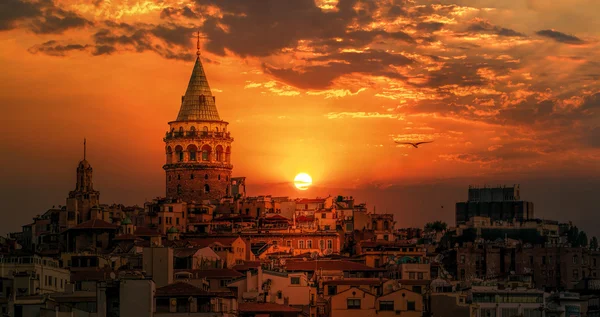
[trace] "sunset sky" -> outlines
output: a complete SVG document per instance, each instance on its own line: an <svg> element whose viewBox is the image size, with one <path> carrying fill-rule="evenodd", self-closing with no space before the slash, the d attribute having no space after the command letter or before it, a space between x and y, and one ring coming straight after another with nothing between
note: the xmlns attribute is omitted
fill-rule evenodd
<svg viewBox="0 0 600 317"><path fill-rule="evenodd" d="M196 56L195 32L200 30L202 58L221 118L227 121L234 138L232 153L235 176L247 176L249 195L267 194L296 196L352 195L381 211L395 212L399 226L420 226L434 218L454 223L454 202L465 199L468 184L522 184L522 197L535 203L537 216L569 220L594 233L600 222L590 219L600 206L600 29L599 0L470 0L436 1L272 0L268 1L228 0L0 0L0 86L2 165L0 183L3 219L0 232L14 231L52 206L64 205L68 191L75 187L75 167L83 155L83 137L87 138L88 158L94 169L94 187L101 192L101 203L143 204L145 200L164 195L164 137L169 121L175 120ZM291 183L298 172L311 174L315 186L299 193ZM415 141L436 140L417 149L396 145L393 141Z"/></svg>

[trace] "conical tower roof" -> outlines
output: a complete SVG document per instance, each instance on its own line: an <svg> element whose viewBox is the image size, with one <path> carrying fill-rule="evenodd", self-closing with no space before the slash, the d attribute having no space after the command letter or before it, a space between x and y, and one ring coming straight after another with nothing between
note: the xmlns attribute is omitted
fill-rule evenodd
<svg viewBox="0 0 600 317"><path fill-rule="evenodd" d="M212 94L199 55L197 56L193 70L185 95L182 100L181 107L176 121L208 120L213 121L221 121L216 106L215 99Z"/></svg>

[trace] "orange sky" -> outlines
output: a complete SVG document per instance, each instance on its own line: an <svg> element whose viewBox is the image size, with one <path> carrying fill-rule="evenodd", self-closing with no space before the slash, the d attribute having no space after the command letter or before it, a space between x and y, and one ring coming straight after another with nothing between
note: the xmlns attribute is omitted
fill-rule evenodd
<svg viewBox="0 0 600 317"><path fill-rule="evenodd" d="M64 204L64 198L74 186L76 162L82 157L82 138L88 137L88 157L95 170L95 187L102 192L101 202L134 204L164 194L164 157L162 140L168 121L174 120L192 68L195 51L194 30L202 31L202 58L221 118L229 122L234 139L233 152L234 175L248 177L250 194L320 195L352 193L365 200L374 200L367 189L453 181L465 190L444 196L445 220L453 221L451 203L464 198L468 183L524 183L544 177L576 187L582 180L600 179L600 118L599 53L600 23L594 14L600 11L600 3L594 0L544 1L410 1L338 1L333 0L263 1L159 0L136 1L114 0L43 1L5 0L0 3L0 99L3 112L0 139L3 148L1 185L9 211L19 211L9 230L54 205ZM311 174L316 186L307 193L298 193L288 185L299 171ZM403 202L393 199L400 193L391 191L387 202L367 201L403 215ZM436 140L418 149L396 146L394 140ZM406 221L410 226L438 215ZM421 200L435 195L423 190ZM592 206L599 201L585 195ZM549 207L568 204L554 201Z"/></svg>

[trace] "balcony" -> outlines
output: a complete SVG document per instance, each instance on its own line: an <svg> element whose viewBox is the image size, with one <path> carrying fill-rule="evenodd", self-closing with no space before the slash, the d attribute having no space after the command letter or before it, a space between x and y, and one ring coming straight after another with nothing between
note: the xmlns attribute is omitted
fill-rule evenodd
<svg viewBox="0 0 600 317"><path fill-rule="evenodd" d="M183 132L176 131L172 132L166 132L164 140L169 140L183 138L189 138L196 139L194 138L205 139L221 139L228 140L232 139L229 132L225 132L203 131L185 131Z"/></svg>

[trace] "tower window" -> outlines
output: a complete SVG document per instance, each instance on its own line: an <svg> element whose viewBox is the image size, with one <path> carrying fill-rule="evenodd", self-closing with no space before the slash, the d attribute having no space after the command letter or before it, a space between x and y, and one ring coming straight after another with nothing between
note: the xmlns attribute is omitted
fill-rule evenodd
<svg viewBox="0 0 600 317"><path fill-rule="evenodd" d="M218 180L221 180L221 175L219 173L218 178Z"/></svg>
<svg viewBox="0 0 600 317"><path fill-rule="evenodd" d="M168 179L168 181L171 181L171 176L169 174Z"/></svg>
<svg viewBox="0 0 600 317"><path fill-rule="evenodd" d="M181 176L179 173L177 176L178 181L179 180L181 180Z"/></svg>
<svg viewBox="0 0 600 317"><path fill-rule="evenodd" d="M194 179L194 174L191 174L190 177L190 179Z"/></svg>
<svg viewBox="0 0 600 317"><path fill-rule="evenodd" d="M210 192L210 188L208 184L205 184L204 189L205 193L209 193Z"/></svg>
<svg viewBox="0 0 600 317"><path fill-rule="evenodd" d="M206 179L204 180L208 180L209 177L208 174L205 174L204 178Z"/></svg>
<svg viewBox="0 0 600 317"><path fill-rule="evenodd" d="M177 194L181 194L182 192L182 190L181 185L177 185Z"/></svg>

